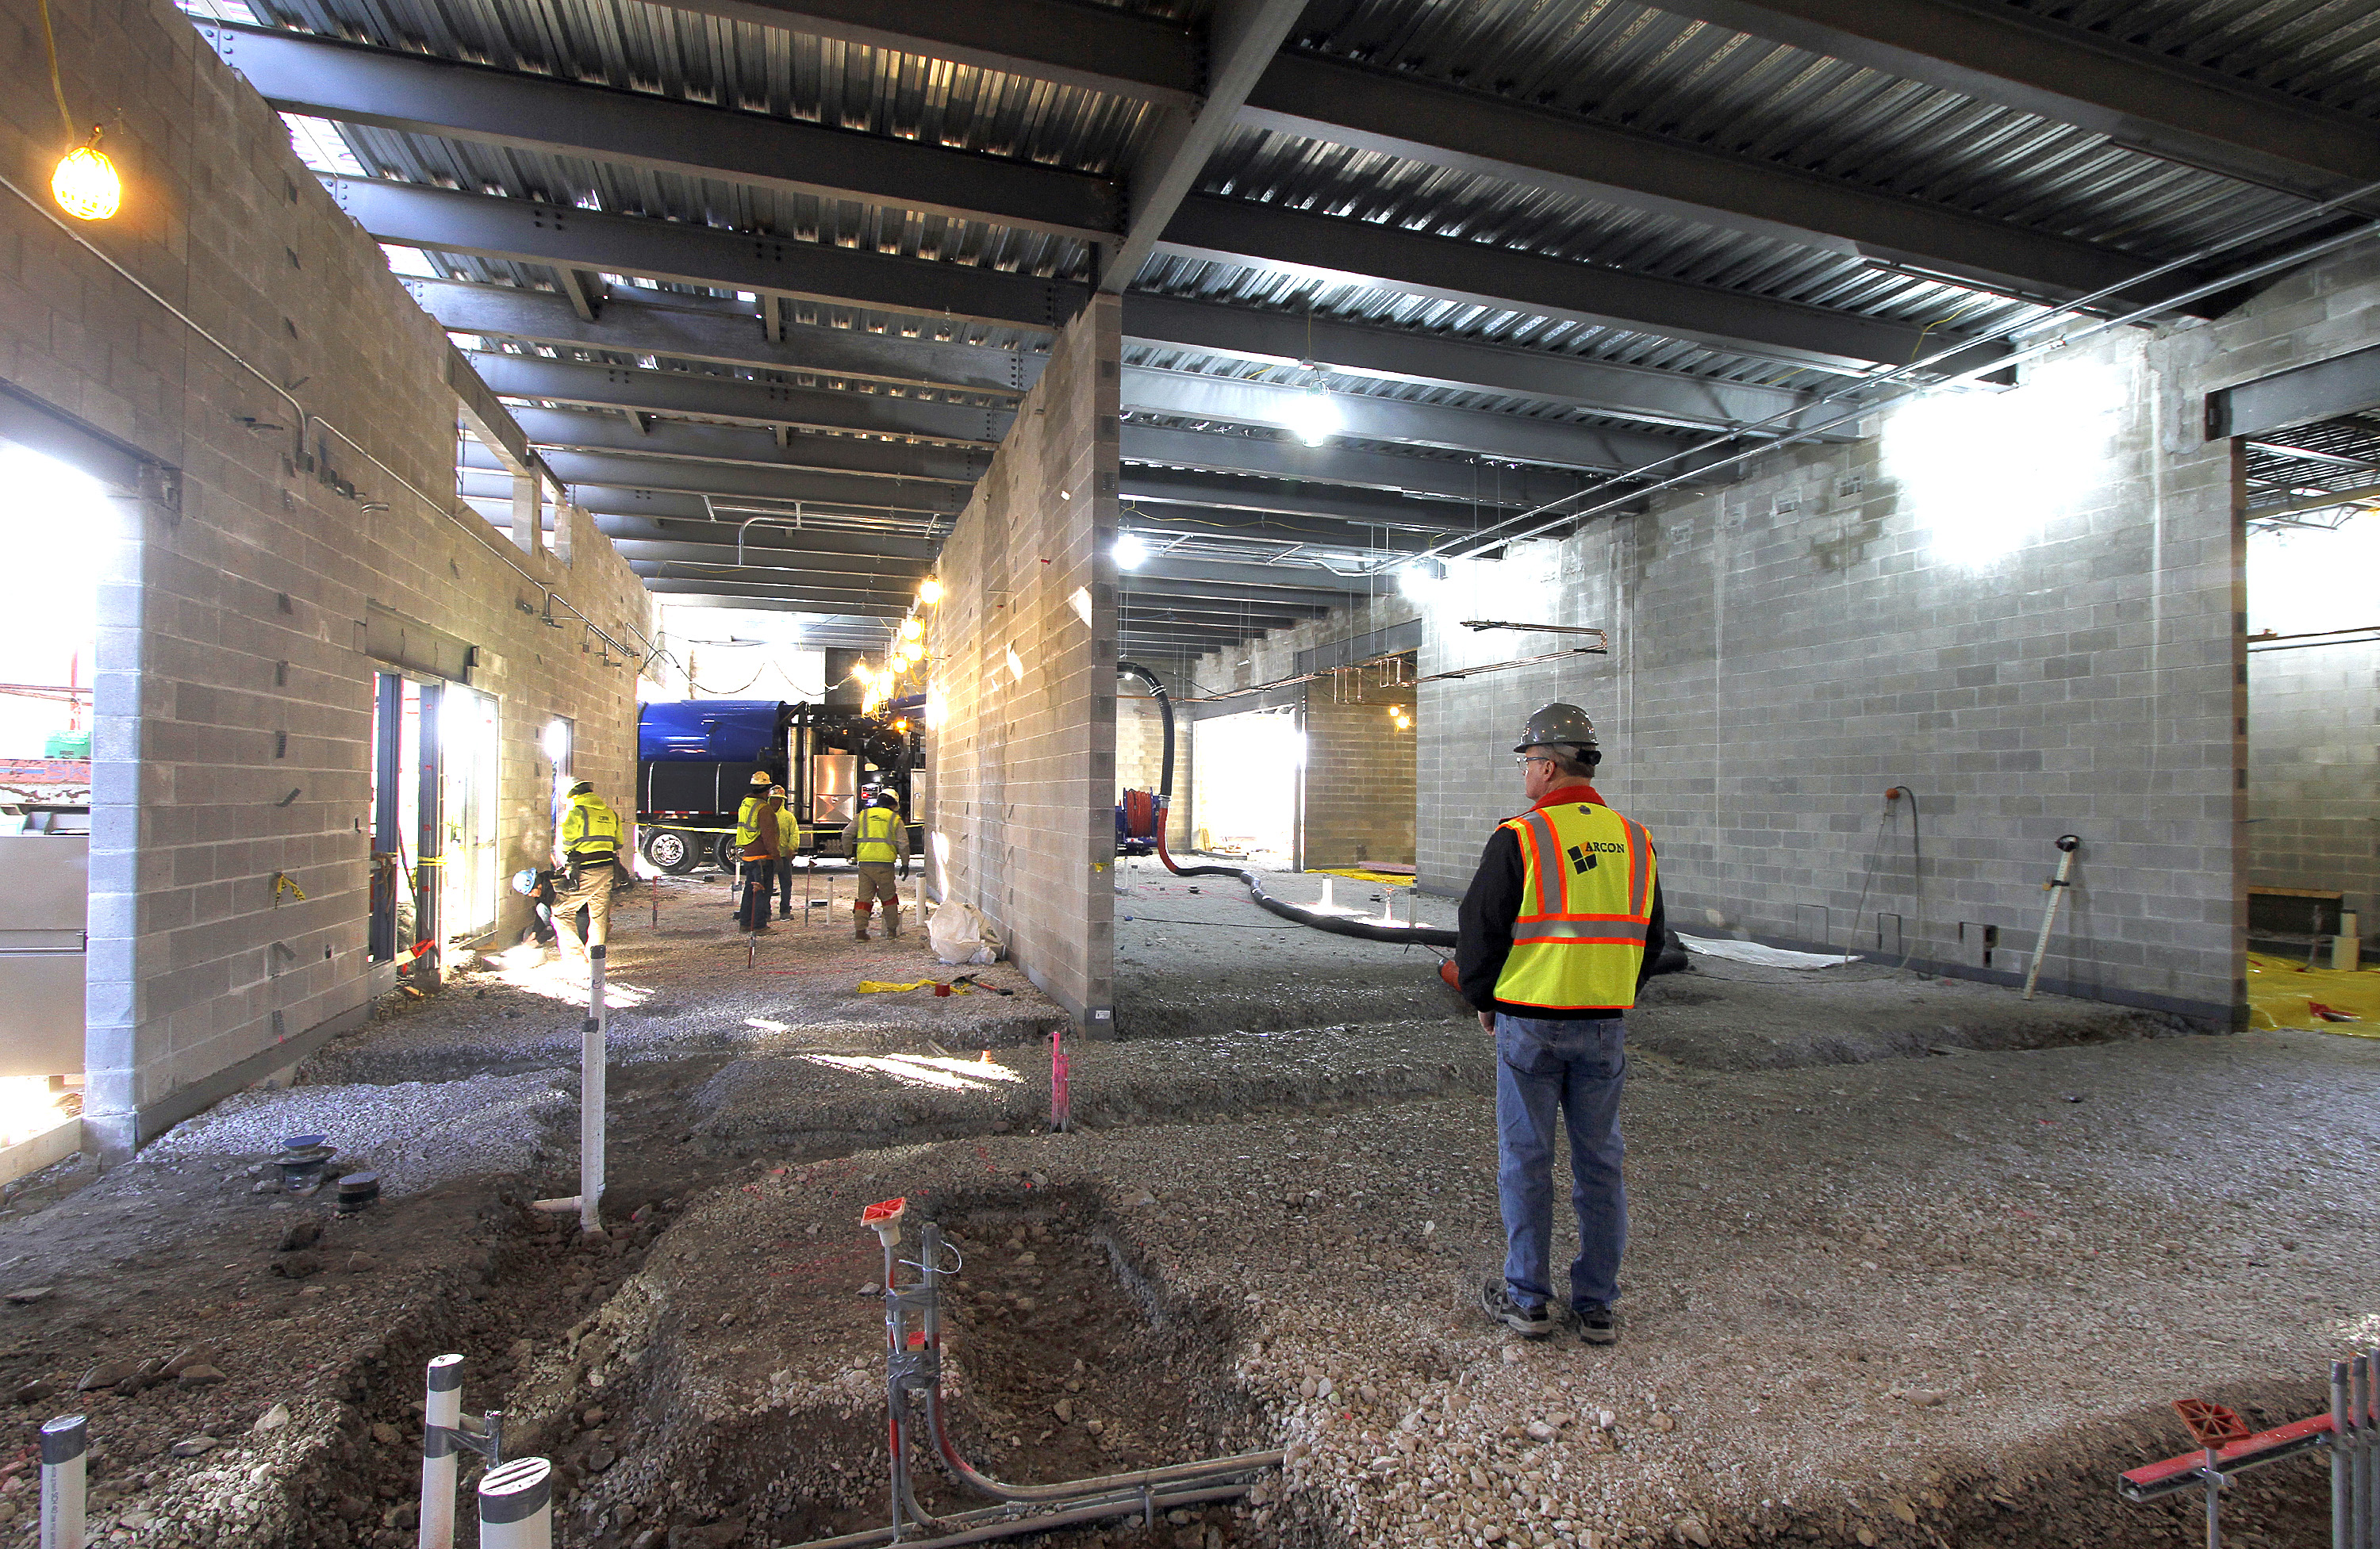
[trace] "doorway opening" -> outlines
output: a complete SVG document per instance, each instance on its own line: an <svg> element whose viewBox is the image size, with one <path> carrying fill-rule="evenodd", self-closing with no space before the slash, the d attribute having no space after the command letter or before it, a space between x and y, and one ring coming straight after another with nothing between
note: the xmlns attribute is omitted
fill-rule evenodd
<svg viewBox="0 0 2380 1549"><path fill-rule="evenodd" d="M499 781L501 717L495 698L464 685L380 672L375 680L371 795L373 867L368 942L372 963L400 963L479 940L495 929L501 877Z"/></svg>
<svg viewBox="0 0 2380 1549"><path fill-rule="evenodd" d="M2362 942L2380 901L2380 756L2372 730L2380 722L2380 611L2368 581L2380 568L2380 405L2239 437L2234 443L2246 495L2247 651L2247 832L2248 998L2252 1026L2321 1027L2331 1014L2380 1018L2380 974L2366 968Z"/></svg>
<svg viewBox="0 0 2380 1549"><path fill-rule="evenodd" d="M30 560L0 575L0 614L9 624L0 635L0 999L9 1010L0 1021L0 1148L69 1131L67 1122L79 1113L85 1054L95 660L103 536L113 528L103 485L73 466L31 451L0 442L0 486L10 492L0 507L0 545ZM39 1145L0 1176L0 1182L59 1158Z"/></svg>
<svg viewBox="0 0 2380 1549"><path fill-rule="evenodd" d="M1296 869L1302 865L1299 848L1300 816L1303 806L1306 748L1303 706L1287 706L1201 719L1196 724L1199 777L1193 790L1193 848L1202 853L1245 860L1263 867Z"/></svg>

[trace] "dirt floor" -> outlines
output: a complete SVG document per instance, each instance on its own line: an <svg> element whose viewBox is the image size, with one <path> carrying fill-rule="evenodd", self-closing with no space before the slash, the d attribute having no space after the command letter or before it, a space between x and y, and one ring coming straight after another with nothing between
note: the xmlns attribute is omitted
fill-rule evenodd
<svg viewBox="0 0 2380 1549"><path fill-rule="evenodd" d="M2124 1506L2112 1475L2182 1448L2169 1400L2202 1396L2275 1424L2315 1410L2328 1360L2380 1338L2366 1273L2380 1164L2380 1043L2292 1030L2208 1036L2117 1009L1852 966L1804 974L1712 962L1659 981L1631 1022L1631 1239L1617 1348L1519 1341L1480 1317L1474 1299L1499 1262L1489 1046L1435 977L1435 956L1305 932L1255 909L1233 882L1119 876L1120 1043L1067 1043L1074 1132L1050 1133L1051 1006L1003 963L973 994L858 993L857 983L953 978L917 941L855 943L847 917L739 938L718 877L674 879L616 918L610 974L612 1161L603 1240L528 1203L574 1191L580 982L555 967L492 959L322 1051L286 1089L242 1094L101 1178L74 1163L9 1191L0 1228L0 1393L15 1399L15 1444L0 1459L0 1543L30 1539L33 1432L54 1413L91 1414L95 1543L411 1545L425 1360L462 1351L468 1410L503 1409L508 1453L552 1457L563 1480L556 1542L606 1549L786 1544L883 1521L883 1258L858 1211L896 1194L953 1234L947 1379L959 1441L987 1472L1040 1482L1253 1448L1287 1447L1291 1461L1243 1501L1050 1536L1061 1545L1558 1544L2165 1545L2194 1541L2192 1505ZM2328 1489L2317 1459L2246 1475L2227 1502L2229 1542L2253 1548L2322 1543ZM279 1191L261 1163L281 1134L321 1131L387 1192L358 1216ZM1378 913L1377 888L1339 879L1335 902ZM929 1511L972 1504L929 1473Z"/></svg>

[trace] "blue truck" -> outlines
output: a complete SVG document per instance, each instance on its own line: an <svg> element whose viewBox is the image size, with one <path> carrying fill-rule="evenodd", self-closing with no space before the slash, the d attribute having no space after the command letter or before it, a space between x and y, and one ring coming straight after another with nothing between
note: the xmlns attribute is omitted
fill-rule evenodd
<svg viewBox="0 0 2380 1549"><path fill-rule="evenodd" d="M787 791L788 808L796 816L799 854L845 855L844 837L862 801L885 789L895 793L914 853L922 853L922 836L911 802L913 777L925 767L919 702L896 700L876 714L839 706L765 700L693 700L646 703L639 708L637 805L643 853L655 867L676 874L690 872L706 860L732 870L736 813L757 770L765 770Z"/></svg>

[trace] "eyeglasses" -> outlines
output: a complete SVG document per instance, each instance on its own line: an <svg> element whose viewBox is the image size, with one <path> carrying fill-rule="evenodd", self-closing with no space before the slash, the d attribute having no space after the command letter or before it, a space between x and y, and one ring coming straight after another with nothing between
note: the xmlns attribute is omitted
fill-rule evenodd
<svg viewBox="0 0 2380 1549"><path fill-rule="evenodd" d="M1538 762L1554 763L1556 759L1548 756L1519 756L1515 757L1515 766L1524 768L1529 764Z"/></svg>

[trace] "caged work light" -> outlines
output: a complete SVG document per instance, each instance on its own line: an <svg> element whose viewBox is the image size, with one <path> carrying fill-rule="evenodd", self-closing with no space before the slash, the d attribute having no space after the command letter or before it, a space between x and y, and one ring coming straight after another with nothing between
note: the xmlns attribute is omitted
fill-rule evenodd
<svg viewBox="0 0 2380 1549"><path fill-rule="evenodd" d="M84 221L101 221L114 216L122 205L122 184L112 160L97 148L102 131L94 125L89 141L70 151L58 162L50 184L57 204L69 214Z"/></svg>
<svg viewBox="0 0 2380 1549"><path fill-rule="evenodd" d="M114 216L122 205L122 182L113 163L99 148L103 128L94 123L87 139L62 156L50 179L54 199L66 212L82 221L101 221ZM64 92L55 34L46 0L41 0L40 12L54 95L67 140L75 139L75 123Z"/></svg>

